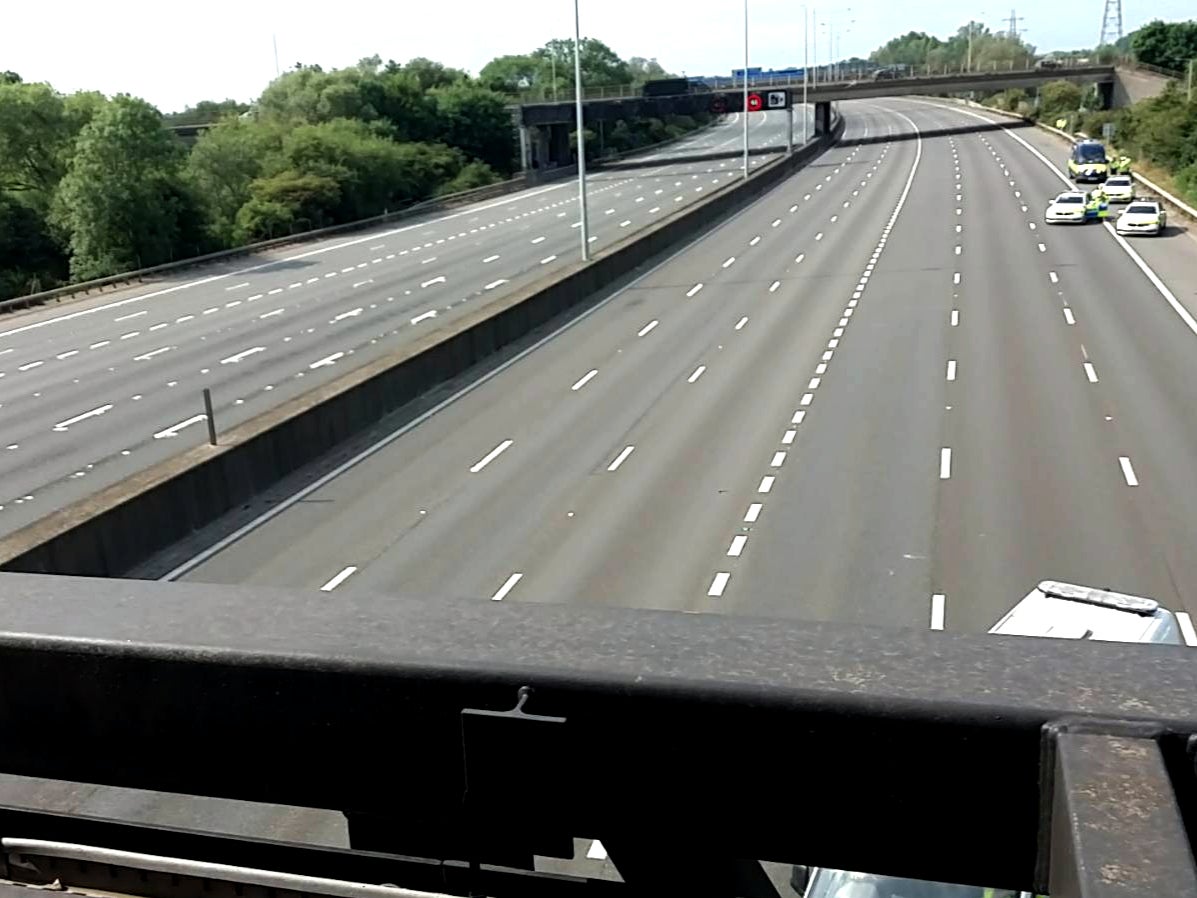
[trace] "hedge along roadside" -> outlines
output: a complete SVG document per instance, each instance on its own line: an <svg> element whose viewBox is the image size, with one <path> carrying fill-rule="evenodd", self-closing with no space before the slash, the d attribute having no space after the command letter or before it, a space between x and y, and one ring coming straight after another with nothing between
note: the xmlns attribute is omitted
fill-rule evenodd
<svg viewBox="0 0 1197 898"><path fill-rule="evenodd" d="M224 434L220 446L201 445L136 474L92 496L58 510L0 540L0 570L88 576L121 576L162 550L244 504L290 474L378 424L387 415L460 374L576 306L581 306L603 289L648 262L698 237L705 229L767 192L839 139L844 123L838 118L831 133L762 168L750 179L733 181L707 197L602 253L589 263L579 263L466 315L449 325L257 417Z"/></svg>
<svg viewBox="0 0 1197 898"><path fill-rule="evenodd" d="M576 166L571 165L537 173L532 177L523 175L493 184L425 200L402 209L359 220L293 234L180 260L67 285L61 287L0 301L0 314L90 294L94 290L124 285L155 276L244 256L284 246L301 244L340 234L404 220L502 196L576 175ZM590 169L597 170L614 163L663 148L713 127L713 123L679 136L589 163Z"/></svg>

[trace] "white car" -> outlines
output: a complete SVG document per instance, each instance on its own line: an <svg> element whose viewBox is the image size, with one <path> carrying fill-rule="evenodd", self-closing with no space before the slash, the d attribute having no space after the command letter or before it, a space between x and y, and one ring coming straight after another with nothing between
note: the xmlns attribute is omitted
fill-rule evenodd
<svg viewBox="0 0 1197 898"><path fill-rule="evenodd" d="M1142 234L1154 236L1159 236L1164 230L1166 226L1166 213L1158 201L1134 200L1118 218L1115 224L1116 232L1121 235L1133 235Z"/></svg>
<svg viewBox="0 0 1197 898"><path fill-rule="evenodd" d="M1045 222L1050 223L1072 223L1083 224L1086 220L1087 196L1083 191L1067 191L1060 194L1048 204L1045 214Z"/></svg>
<svg viewBox="0 0 1197 898"><path fill-rule="evenodd" d="M1116 175L1108 178L1101 189L1110 203L1121 202L1131 202L1134 198L1134 183L1132 177L1125 175Z"/></svg>

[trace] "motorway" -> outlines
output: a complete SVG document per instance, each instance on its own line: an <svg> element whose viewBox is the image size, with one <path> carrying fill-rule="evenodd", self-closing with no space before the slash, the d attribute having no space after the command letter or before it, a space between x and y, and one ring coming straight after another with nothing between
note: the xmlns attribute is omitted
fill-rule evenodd
<svg viewBox="0 0 1197 898"><path fill-rule="evenodd" d="M567 180L441 214L191 271L155 284L0 319L0 534L13 530L207 439L201 393L211 388L217 427L229 428L443 326L480 303L491 302L577 260L580 250L576 182ZM735 149L744 137L739 114L641 159L660 166L596 173L590 180L590 242L597 252L735 179L742 171L739 159L687 163L674 157ZM759 113L749 119L749 141L753 147L785 146L787 124L784 113ZM771 155L752 156L751 167L764 165Z"/></svg>
<svg viewBox="0 0 1197 898"><path fill-rule="evenodd" d="M1185 615L1197 608L1197 407L1197 323L1187 316L1197 291L1197 241L1184 229L1128 244L1102 225L1049 229L1041 223L1047 198L1063 189L1064 144L1033 129L1001 130L995 117L950 105L895 99L842 104L847 127L841 144L747 208L343 471L282 505L256 528L185 572L190 581L286 585L322 590L330 603L355 590L502 601L570 602L983 632L1040 579L1070 580L1153 596ZM337 843L345 837L335 815L240 807L30 782L23 795L31 803ZM580 842L572 873L612 875L601 845Z"/></svg>

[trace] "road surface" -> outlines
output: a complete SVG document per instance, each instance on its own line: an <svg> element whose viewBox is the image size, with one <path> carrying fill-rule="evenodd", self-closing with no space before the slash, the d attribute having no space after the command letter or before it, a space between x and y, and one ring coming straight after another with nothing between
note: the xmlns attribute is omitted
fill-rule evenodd
<svg viewBox="0 0 1197 898"><path fill-rule="evenodd" d="M1062 144L1031 130L992 130L972 111L913 100L843 104L848 128L839 147L502 370L185 574L188 580L298 586L324 591L327 603L352 590L473 597L481 601L573 602L983 632L1040 579L1065 579L1154 596L1182 613L1197 607L1197 486L1197 422L1191 385L1197 377L1197 328L1185 320L1197 283L1197 243L1185 231L1125 245L1100 225L1049 229L1041 223L1047 197L1061 190ZM27 801L337 842L344 832L334 815L238 808L32 783ZM581 842L571 872L612 875L601 846Z"/></svg>
<svg viewBox="0 0 1197 898"><path fill-rule="evenodd" d="M580 249L576 186L568 180L405 224L312 243L263 256L193 270L156 285L0 318L0 533L9 532L208 438L201 396L203 387L212 389L216 424L225 430L425 334L480 303L490 302L576 260ZM736 148L743 141L742 122L739 115L646 157L660 166L598 173L590 181L591 246L597 251L740 176L739 159L676 163L675 156ZM776 112L751 115L748 136L753 147L785 145L786 117ZM752 166L764 165L770 156L754 156Z"/></svg>

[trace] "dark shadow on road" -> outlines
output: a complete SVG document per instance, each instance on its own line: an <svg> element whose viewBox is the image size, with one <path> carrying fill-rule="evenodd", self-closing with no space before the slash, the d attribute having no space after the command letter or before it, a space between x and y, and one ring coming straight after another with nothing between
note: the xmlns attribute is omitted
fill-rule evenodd
<svg viewBox="0 0 1197 898"><path fill-rule="evenodd" d="M978 122L974 124L940 128L920 129L917 133L909 131L858 138L848 138L840 140L836 146L860 146L912 140L919 138L925 139L950 136L974 134L1003 130L1010 130L1034 127L1033 122L1012 120L1010 122L992 123Z"/></svg>

